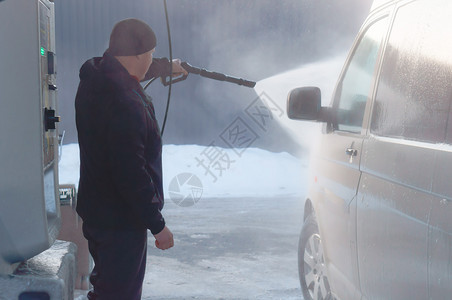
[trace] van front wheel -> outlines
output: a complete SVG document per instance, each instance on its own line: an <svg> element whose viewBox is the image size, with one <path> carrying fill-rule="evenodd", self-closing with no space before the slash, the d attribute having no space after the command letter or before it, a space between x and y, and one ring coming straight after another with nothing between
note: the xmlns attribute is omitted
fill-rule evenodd
<svg viewBox="0 0 452 300"><path fill-rule="evenodd" d="M322 242L315 217L315 215L311 214L306 218L300 235L298 253L298 262L300 283L304 298L306 300L334 299L331 292L326 272L325 263L323 253Z"/></svg>

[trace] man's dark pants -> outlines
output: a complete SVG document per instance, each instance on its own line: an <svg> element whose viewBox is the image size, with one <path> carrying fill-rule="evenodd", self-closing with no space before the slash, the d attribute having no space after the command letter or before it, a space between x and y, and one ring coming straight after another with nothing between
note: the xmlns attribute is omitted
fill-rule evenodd
<svg viewBox="0 0 452 300"><path fill-rule="evenodd" d="M137 300L141 299L142 285L145 273L147 246L147 230L108 230L92 228L83 223L83 232L85 237L88 241L88 246L95 265L90 280L95 290L88 292L88 300Z"/></svg>

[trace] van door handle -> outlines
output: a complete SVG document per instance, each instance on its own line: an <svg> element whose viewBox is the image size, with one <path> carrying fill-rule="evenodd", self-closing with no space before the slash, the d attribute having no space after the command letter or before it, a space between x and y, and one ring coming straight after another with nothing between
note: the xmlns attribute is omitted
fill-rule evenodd
<svg viewBox="0 0 452 300"><path fill-rule="evenodd" d="M347 148L345 152L347 156L357 156L358 152L358 150L351 148Z"/></svg>

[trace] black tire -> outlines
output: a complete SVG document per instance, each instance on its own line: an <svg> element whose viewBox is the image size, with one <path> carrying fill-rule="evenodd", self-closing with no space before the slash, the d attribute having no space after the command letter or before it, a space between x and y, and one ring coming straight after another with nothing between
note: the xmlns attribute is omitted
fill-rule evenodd
<svg viewBox="0 0 452 300"><path fill-rule="evenodd" d="M298 257L298 264L300 284L303 294L305 300L335 299L331 291L325 267L322 244L315 216L316 215L312 214L306 218L299 238Z"/></svg>

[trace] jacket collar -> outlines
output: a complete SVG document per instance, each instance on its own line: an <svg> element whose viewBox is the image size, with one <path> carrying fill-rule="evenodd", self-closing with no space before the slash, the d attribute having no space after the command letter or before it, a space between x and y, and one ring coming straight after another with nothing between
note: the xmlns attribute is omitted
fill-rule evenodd
<svg viewBox="0 0 452 300"><path fill-rule="evenodd" d="M142 87L139 83L135 78L131 76L125 67L113 56L106 51L103 56L100 65L101 69L106 76L113 81L118 85L126 89L139 89Z"/></svg>

